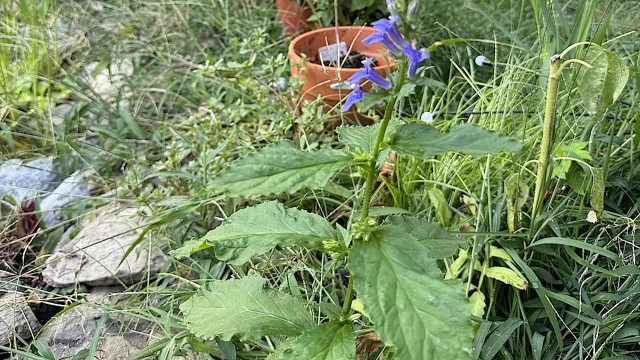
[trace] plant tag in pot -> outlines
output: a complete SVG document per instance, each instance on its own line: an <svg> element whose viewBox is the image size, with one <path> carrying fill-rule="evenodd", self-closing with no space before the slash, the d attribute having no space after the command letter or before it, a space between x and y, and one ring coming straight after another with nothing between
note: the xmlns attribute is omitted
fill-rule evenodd
<svg viewBox="0 0 640 360"><path fill-rule="evenodd" d="M318 49L319 58L321 63L327 66L336 66L340 63L341 59L345 57L348 53L347 46L345 42L338 43L322 47Z"/></svg>

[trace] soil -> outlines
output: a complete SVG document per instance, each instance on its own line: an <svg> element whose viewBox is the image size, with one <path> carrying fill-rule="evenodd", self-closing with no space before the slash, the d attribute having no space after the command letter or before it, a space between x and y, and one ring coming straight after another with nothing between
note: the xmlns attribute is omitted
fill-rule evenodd
<svg viewBox="0 0 640 360"><path fill-rule="evenodd" d="M352 51L346 56L340 57L340 68L361 68L364 66L363 63L366 57L358 52ZM312 62L319 64L330 67L338 67L335 61L329 60L322 62L318 59L316 59ZM376 67L376 62L374 59L372 66Z"/></svg>

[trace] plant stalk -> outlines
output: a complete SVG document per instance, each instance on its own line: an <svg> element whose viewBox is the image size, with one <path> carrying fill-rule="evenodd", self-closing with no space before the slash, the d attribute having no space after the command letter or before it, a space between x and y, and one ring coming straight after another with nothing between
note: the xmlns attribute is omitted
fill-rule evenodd
<svg viewBox="0 0 640 360"><path fill-rule="evenodd" d="M378 173L376 167L376 163L380 153L385 134L397 100L397 95L404 83L406 76L407 62L402 62L399 71L398 80L394 87L393 95L387 104L375 145L371 154L372 156L367 167L367 177L364 190L360 222L364 224L368 218L374 183Z"/></svg>
<svg viewBox="0 0 640 360"><path fill-rule="evenodd" d="M365 184L361 213L360 223L364 225L367 221L371 204L371 200L373 192L373 188L378 172L376 167L376 163L379 156L389 122L392 116L395 105L397 101L397 95L402 87L406 78L407 63L405 61L400 64L398 79L393 90L393 95L387 104L375 145L371 153L372 157L367 166L367 176ZM353 299L355 295L353 285L353 277L350 275L347 287L347 291L341 313L343 319L349 316Z"/></svg>
<svg viewBox="0 0 640 360"><path fill-rule="evenodd" d="M544 197L547 172L549 165L549 159L553 143L554 123L557 104L557 98L560 76L563 68L561 57L555 54L551 59L549 75L549 80L547 86L545 110L543 126L543 134L541 148L538 162L538 166L532 211L531 215L532 229L536 228L537 221L536 218L540 209L543 197Z"/></svg>

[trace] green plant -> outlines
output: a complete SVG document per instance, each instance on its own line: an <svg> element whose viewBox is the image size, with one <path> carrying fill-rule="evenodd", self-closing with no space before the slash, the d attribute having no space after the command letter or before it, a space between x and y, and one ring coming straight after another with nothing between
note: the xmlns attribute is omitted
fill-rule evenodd
<svg viewBox="0 0 640 360"><path fill-rule="evenodd" d="M382 1L374 0L356 0L340 1L339 5L333 0L306 0L313 13L309 20L318 22L324 26L329 26L336 21L342 25L349 25L367 22L375 18L376 14L379 14L385 10L385 6Z"/></svg>
<svg viewBox="0 0 640 360"><path fill-rule="evenodd" d="M231 163L208 186L212 192L225 192L232 197L251 197L324 188L343 168L356 167L361 181L354 202L359 211L343 225L333 225L322 216L294 208L286 208L278 201L271 201L237 211L201 239L190 241L172 253L179 259L212 247L216 258L238 267L278 247L301 247L326 253L334 259L332 267L348 269L350 276L337 313L312 318L299 300L285 293L264 288L267 280L254 275L228 281L213 281L203 286L180 307L190 330L199 337L226 341L267 336L296 337L280 345L270 357L274 359L311 358L336 359L356 359L355 334L376 333L387 346L386 352L402 359L471 359L473 333L470 307L463 285L457 280L445 280L437 260L453 255L464 242L434 223L415 217L376 213L373 198L381 163L391 150L405 157L427 160L436 155L451 151L478 156L506 151L520 151L520 146L516 141L468 124L455 126L444 134L427 124L394 118L398 100L409 95L415 86L418 65L429 55L426 49L419 51L400 35L396 27L398 19L377 21L378 36L364 41L383 41L397 56L399 68L392 81L376 75L368 65L350 79L355 88L345 101L344 112L365 95L358 85L366 79L381 87L376 96L387 101L385 113L381 121L370 127L343 126L338 129L338 137L343 149L304 151L290 142L276 143ZM323 304L307 304L313 307Z"/></svg>

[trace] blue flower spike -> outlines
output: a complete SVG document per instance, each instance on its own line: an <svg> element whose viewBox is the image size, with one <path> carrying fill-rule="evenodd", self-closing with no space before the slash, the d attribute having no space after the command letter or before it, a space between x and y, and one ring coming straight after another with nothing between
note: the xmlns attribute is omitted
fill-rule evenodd
<svg viewBox="0 0 640 360"><path fill-rule="evenodd" d="M417 70L422 62L430 58L430 54L428 53L426 49L416 50L410 42L406 42L403 46L403 51L408 58L408 62L407 77L410 79L414 79L416 75Z"/></svg>
<svg viewBox="0 0 640 360"><path fill-rule="evenodd" d="M360 87L361 86L355 85L353 90L352 91L345 99L343 104L341 108L341 112L346 112L355 104L359 102L362 102L364 93Z"/></svg>
<svg viewBox="0 0 640 360"><path fill-rule="evenodd" d="M355 85L360 85L364 80L368 80L379 87L385 89L389 90L392 86L391 81L385 78L376 72L373 68L373 58L367 58L363 63L364 67L352 75L348 80L349 83Z"/></svg>

